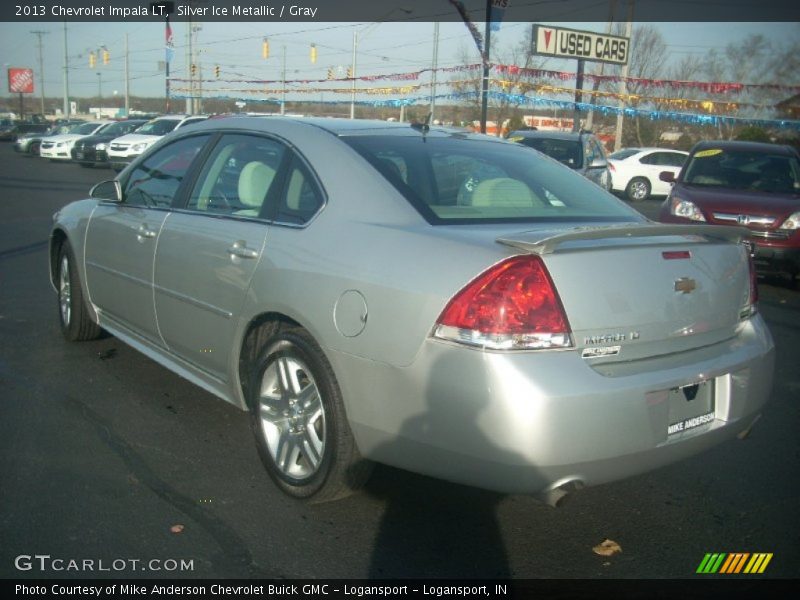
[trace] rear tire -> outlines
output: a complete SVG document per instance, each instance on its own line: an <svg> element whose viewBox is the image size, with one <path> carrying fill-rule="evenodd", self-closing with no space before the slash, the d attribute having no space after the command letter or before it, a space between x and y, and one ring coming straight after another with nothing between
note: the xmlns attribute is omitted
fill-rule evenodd
<svg viewBox="0 0 800 600"><path fill-rule="evenodd" d="M56 285L58 292L59 321L62 333L68 341L84 341L96 339L101 336L102 330L91 318L83 294L76 266L77 262L69 245L66 241L60 248L56 276Z"/></svg>
<svg viewBox="0 0 800 600"><path fill-rule="evenodd" d="M331 366L313 338L302 328L282 323L271 325L270 336L264 341L251 372L251 378L247 389L252 425L260 458L274 483L286 494L296 499L320 502L335 500L350 495L365 484L373 465L361 457L349 427L339 387Z"/></svg>
<svg viewBox="0 0 800 600"><path fill-rule="evenodd" d="M651 190L651 184L646 178L640 177L634 177L628 184L625 191L626 197L632 202L638 202L646 200L650 196Z"/></svg>
<svg viewBox="0 0 800 600"><path fill-rule="evenodd" d="M80 166L86 168L90 168L94 166L93 163L87 162L79 162Z"/></svg>

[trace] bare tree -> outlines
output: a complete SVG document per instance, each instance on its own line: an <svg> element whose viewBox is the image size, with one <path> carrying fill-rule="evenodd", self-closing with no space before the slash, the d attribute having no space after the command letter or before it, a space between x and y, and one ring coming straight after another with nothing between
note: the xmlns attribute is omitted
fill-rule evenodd
<svg viewBox="0 0 800 600"><path fill-rule="evenodd" d="M731 90L721 90L710 95L717 102L729 101L738 105L736 116L748 118L769 119L774 117L774 105L786 97L787 91L779 86L797 86L800 64L800 40L777 41L768 39L759 34L752 34L740 42L730 44L721 52L713 50L707 55L702 73L709 81L763 85L759 87L745 85L741 90L735 93ZM737 128L734 124L719 123L719 133L720 137L731 138L736 134Z"/></svg>
<svg viewBox="0 0 800 600"><path fill-rule="evenodd" d="M628 75L629 79L625 84L625 93L628 99L623 99L625 105L641 109L648 101L631 101L630 96L649 97L653 95L653 89L645 83L636 79L655 79L664 78L667 58L667 46L660 31L650 24L635 27L631 39ZM634 126L635 139L631 140L634 144L642 145L655 145L665 127L663 123L651 121L646 128L642 118L637 115L634 119ZM604 90L617 92L617 84L606 84ZM621 75L621 67L616 67L611 71L617 75ZM623 23L618 23L616 33L621 35Z"/></svg>
<svg viewBox="0 0 800 600"><path fill-rule="evenodd" d="M497 136L501 135L502 124L509 118L519 112L519 107L525 102L520 97L528 95L535 87L536 81L530 75L529 71L543 68L544 62L533 57L530 53L532 32L528 30L522 40L518 44L506 49L502 49L496 37L492 45L491 58L493 64L501 64L511 67L501 72L495 71L490 76L489 92L502 92L496 96L490 97L488 105L491 119L498 123ZM467 75L463 72L457 72L448 83L454 92L469 94L464 103L470 108L471 120L479 119L481 104L481 71L475 71ZM476 51L462 46L460 50L460 60L462 64L471 64L475 62Z"/></svg>

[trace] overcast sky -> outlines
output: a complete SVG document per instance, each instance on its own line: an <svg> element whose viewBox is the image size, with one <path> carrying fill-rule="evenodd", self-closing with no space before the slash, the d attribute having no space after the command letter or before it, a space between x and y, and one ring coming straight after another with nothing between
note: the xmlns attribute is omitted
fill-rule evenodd
<svg viewBox="0 0 800 600"><path fill-rule="evenodd" d="M348 67L352 61L354 30L359 32L358 57L358 76L414 71L431 67L433 46L433 23L224 23L208 22L195 34L205 77L211 78L214 67L220 65L221 78L280 79L283 47L286 51L287 79L324 79L329 67ZM158 62L164 60L164 24L147 22L112 23L68 23L67 38L70 66L70 96L75 97L94 96L98 90L98 73L102 74L103 97L123 92L123 59L125 33L129 41L131 95L158 96L164 94L164 74L158 70ZM39 92L37 37L29 32L36 30L48 31L43 37L46 96L63 95L64 27L62 23L4 23L0 24L0 55L5 67L29 67L35 70L36 96ZM668 45L671 61L691 53L702 54L713 48L721 49L753 33L761 33L776 41L800 40L800 23L657 23ZM468 30L462 23L450 22L440 24L439 67L459 65L463 48L469 49L474 62L480 61ZM173 23L175 52L171 67L173 75L184 76L186 66L186 23ZM499 33L493 35L501 49L519 41L530 27L530 23L504 23ZM93 70L88 67L88 52L101 46L108 47L111 63ZM565 27L605 32L604 23L562 23ZM574 71L576 62L551 60L545 66L550 69ZM266 61L261 58L262 39L265 35L270 41L270 57ZM310 64L310 44L317 46L317 63ZM7 81L3 76L2 93L8 95ZM799 73L797 81L784 83L800 85Z"/></svg>

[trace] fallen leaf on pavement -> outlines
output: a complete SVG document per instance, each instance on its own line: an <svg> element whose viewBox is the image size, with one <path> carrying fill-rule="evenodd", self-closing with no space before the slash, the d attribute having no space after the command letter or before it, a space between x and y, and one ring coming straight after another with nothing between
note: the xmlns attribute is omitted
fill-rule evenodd
<svg viewBox="0 0 800 600"><path fill-rule="evenodd" d="M594 553L603 556L611 556L618 553L622 552L621 546L617 543L609 539L606 539L600 544L592 548Z"/></svg>
<svg viewBox="0 0 800 600"><path fill-rule="evenodd" d="M176 524L171 527L170 530L173 533L181 533L184 529L184 525L180 524Z"/></svg>

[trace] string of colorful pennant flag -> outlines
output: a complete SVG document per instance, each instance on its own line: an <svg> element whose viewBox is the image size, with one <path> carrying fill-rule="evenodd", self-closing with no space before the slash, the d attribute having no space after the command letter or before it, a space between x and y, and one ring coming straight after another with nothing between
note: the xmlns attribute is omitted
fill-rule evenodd
<svg viewBox="0 0 800 600"><path fill-rule="evenodd" d="M628 118L637 117L646 118L654 121L669 120L688 124L717 126L722 125L744 125L800 131L800 120L746 118L725 115L684 113L672 111L650 110L631 107L621 107L560 100L494 91L489 91L490 99L507 102L521 106L531 106L571 110L575 108L581 111L594 111L606 115L614 116L621 114ZM430 94L411 97L368 100L356 100L355 105L381 108L396 108L418 104L428 104L431 100ZM245 100L250 103L279 105L282 100L275 98L244 98L240 95L203 95L202 99L237 100ZM434 97L438 101L457 101L474 100L480 96L480 92L458 92L460 93L439 94ZM338 105L352 103L347 99L335 99L331 100L292 100L292 104ZM173 98L179 99L202 97L178 92Z"/></svg>

